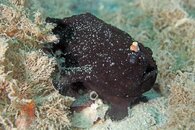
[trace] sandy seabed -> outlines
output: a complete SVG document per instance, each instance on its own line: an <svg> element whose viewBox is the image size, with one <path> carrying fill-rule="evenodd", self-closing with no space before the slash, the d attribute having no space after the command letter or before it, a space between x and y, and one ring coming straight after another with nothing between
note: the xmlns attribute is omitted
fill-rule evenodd
<svg viewBox="0 0 195 130"><path fill-rule="evenodd" d="M42 130L51 129L68 129L72 130L77 129L102 130L163 130L194 130L195 128L195 33L195 0L125 0L121 1L115 0L57 0L53 1L43 0L0 0L0 129L10 130L15 129L19 130L32 129ZM129 33L133 38L147 46L153 50L153 56L157 63L158 67L158 77L153 91L147 95L150 100L145 103L139 103L129 110L129 116L123 120L118 122L114 122L109 119L98 123L94 125L88 122L88 124L82 124L81 118L71 120L69 107L74 98L61 96L54 88L52 84L53 74L60 60L55 57L48 56L42 50L43 44L56 40L56 37L50 32L54 25L46 24L44 20L46 16L61 18L70 16L74 14L79 14L85 12L90 12L105 21Z"/></svg>

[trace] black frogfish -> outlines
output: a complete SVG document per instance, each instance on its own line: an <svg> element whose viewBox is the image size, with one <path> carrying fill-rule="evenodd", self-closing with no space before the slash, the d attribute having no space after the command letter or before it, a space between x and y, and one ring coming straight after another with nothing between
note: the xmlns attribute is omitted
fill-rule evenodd
<svg viewBox="0 0 195 130"><path fill-rule="evenodd" d="M152 51L148 47L144 47L140 42L136 41L127 33L103 21L90 13L86 13L84 14L76 15L62 19L51 18L47 18L45 22L57 24L51 32L59 37L59 41L54 43L48 48L43 49L49 53L54 54L57 52L61 52L57 58L63 59L63 63L59 65L58 69L59 71L59 76L53 82L56 89L63 95L69 95L74 96L77 98L82 95L92 91L96 92L99 98L103 100L109 107L107 114L112 120L120 120L128 115L128 107L134 104L138 100L139 100L143 93L151 89L155 82L157 75L157 66L155 61L152 56ZM79 104L80 106L76 109L83 105Z"/></svg>

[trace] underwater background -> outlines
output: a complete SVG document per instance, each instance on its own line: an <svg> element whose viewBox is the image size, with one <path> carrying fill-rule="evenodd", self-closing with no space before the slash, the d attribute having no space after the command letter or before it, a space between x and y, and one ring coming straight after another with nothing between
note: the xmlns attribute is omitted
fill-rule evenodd
<svg viewBox="0 0 195 130"><path fill-rule="evenodd" d="M150 130L154 129L165 130L195 130L195 32L195 0L125 0L121 1L115 0L55 0L51 1L45 0L0 0L0 129L10 130L15 128L19 130L34 129L40 130L51 129L58 129L77 130L81 129L94 130ZM61 18L67 17L85 12L89 12L108 23L125 31L138 41L151 48L153 52L153 56L157 63L158 67L158 75L156 84L152 90L144 94L148 97L149 101L144 103L142 102L129 109L129 116L122 120L117 122L109 119L94 124L91 113L86 118L83 114L71 116L69 108L74 98L61 96L54 88L52 82L52 77L57 65L60 61L55 57L50 57L42 51L43 44L51 42L57 39L50 30L55 26L44 22L46 17ZM95 112L103 115L107 106L101 105Z"/></svg>

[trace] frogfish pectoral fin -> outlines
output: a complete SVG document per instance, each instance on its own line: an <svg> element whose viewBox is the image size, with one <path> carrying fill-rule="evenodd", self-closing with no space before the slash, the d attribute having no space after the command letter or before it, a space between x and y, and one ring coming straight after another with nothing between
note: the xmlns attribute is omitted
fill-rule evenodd
<svg viewBox="0 0 195 130"><path fill-rule="evenodd" d="M130 104L129 101L126 100L121 98L112 97L109 101L110 101L110 106L106 113L106 116L108 116L113 120L121 120L125 118L127 115L128 117L128 108Z"/></svg>
<svg viewBox="0 0 195 130"><path fill-rule="evenodd" d="M128 117L128 105L124 106L121 106L116 104L112 104L106 113L106 115L107 115L112 119L110 120L114 120L115 121L124 119L127 115Z"/></svg>

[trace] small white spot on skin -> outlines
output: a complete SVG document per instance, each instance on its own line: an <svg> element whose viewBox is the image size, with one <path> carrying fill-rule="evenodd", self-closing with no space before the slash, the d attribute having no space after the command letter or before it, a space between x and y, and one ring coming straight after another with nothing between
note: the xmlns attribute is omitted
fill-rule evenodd
<svg viewBox="0 0 195 130"><path fill-rule="evenodd" d="M115 64L113 61L110 65L110 66L114 66Z"/></svg>
<svg viewBox="0 0 195 130"><path fill-rule="evenodd" d="M104 43L99 43L102 45L104 45Z"/></svg>
<svg viewBox="0 0 195 130"><path fill-rule="evenodd" d="M123 49L121 48L119 48L119 51L123 51Z"/></svg>
<svg viewBox="0 0 195 130"><path fill-rule="evenodd" d="M87 50L87 47L83 46L83 51Z"/></svg>
<svg viewBox="0 0 195 130"><path fill-rule="evenodd" d="M86 43L82 42L79 44L83 45Z"/></svg>

